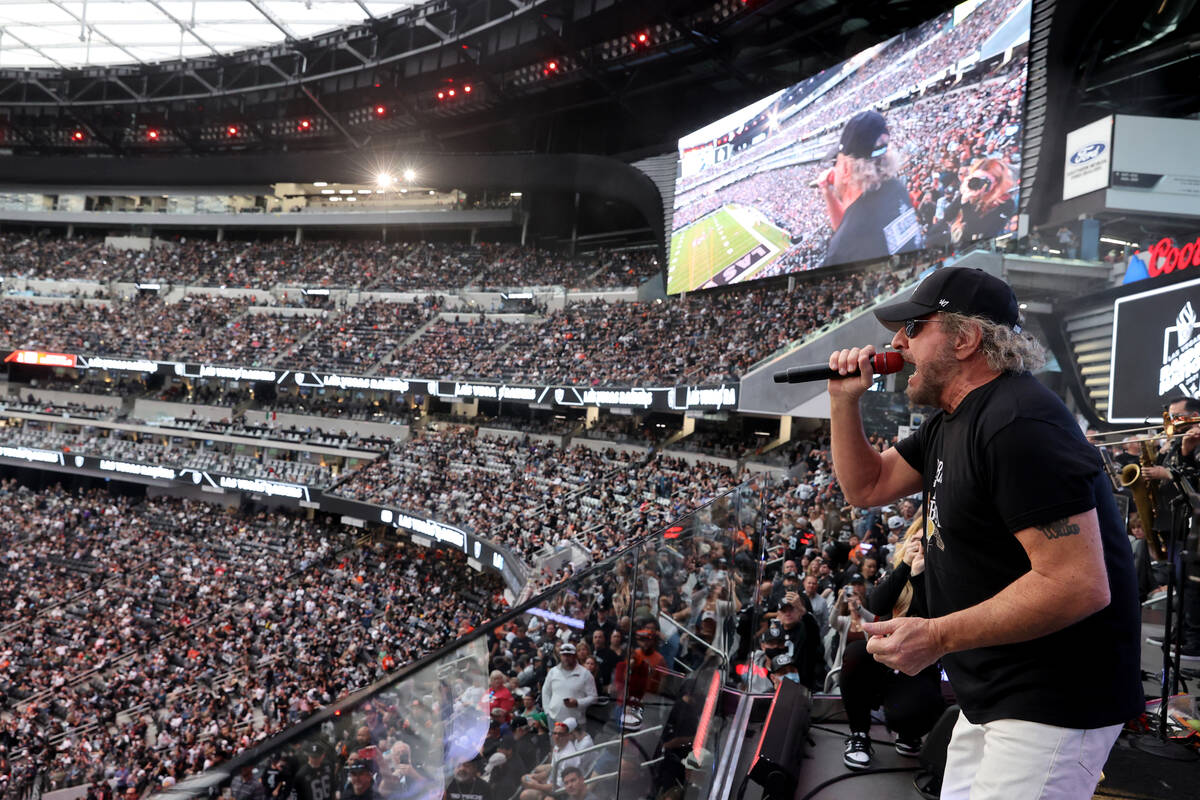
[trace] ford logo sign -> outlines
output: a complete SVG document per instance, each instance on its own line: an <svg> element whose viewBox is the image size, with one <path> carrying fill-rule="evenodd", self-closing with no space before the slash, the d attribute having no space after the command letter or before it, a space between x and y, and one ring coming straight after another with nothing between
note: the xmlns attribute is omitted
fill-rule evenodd
<svg viewBox="0 0 1200 800"><path fill-rule="evenodd" d="M1087 163L1101 156L1106 149L1106 145L1101 142L1095 142L1080 148L1070 155L1069 162L1075 165L1079 165Z"/></svg>

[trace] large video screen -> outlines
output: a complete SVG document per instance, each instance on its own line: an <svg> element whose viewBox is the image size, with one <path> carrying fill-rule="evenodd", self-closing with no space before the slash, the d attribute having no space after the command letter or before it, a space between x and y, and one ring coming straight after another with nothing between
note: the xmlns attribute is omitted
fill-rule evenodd
<svg viewBox="0 0 1200 800"><path fill-rule="evenodd" d="M954 245L1015 230L1032 0L974 0L679 139L679 161L669 253L668 294L709 288L827 266L880 259L891 255Z"/></svg>

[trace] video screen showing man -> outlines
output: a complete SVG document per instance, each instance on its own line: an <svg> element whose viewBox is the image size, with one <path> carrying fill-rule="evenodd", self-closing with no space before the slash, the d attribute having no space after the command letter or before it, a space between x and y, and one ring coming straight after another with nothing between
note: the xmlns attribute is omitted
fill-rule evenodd
<svg viewBox="0 0 1200 800"><path fill-rule="evenodd" d="M825 266L872 259L918 250L923 244L915 208L901 176L901 158L891 144L886 121L878 111L866 110L853 115L843 128L834 163L816 183L823 195L833 233L823 262Z"/></svg>

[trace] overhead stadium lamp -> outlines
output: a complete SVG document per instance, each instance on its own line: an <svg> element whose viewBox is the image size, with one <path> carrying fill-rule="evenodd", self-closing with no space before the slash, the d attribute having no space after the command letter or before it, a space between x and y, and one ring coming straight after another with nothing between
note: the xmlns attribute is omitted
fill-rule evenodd
<svg viewBox="0 0 1200 800"><path fill-rule="evenodd" d="M71 137L73 141L81 142L85 139L85 135L83 131L79 129L73 130L73 132Z"/></svg>
<svg viewBox="0 0 1200 800"><path fill-rule="evenodd" d="M159 140L160 134L157 129L150 129L146 131L146 138L150 141L154 142Z"/></svg>
<svg viewBox="0 0 1200 800"><path fill-rule="evenodd" d="M378 187L385 188L389 186L393 183L394 179L389 173L379 173L376 178L376 183Z"/></svg>
<svg viewBox="0 0 1200 800"><path fill-rule="evenodd" d="M437 98L439 101L445 99L446 95L444 91L439 91L437 94Z"/></svg>
<svg viewBox="0 0 1200 800"><path fill-rule="evenodd" d="M462 87L464 93L468 94L472 92L472 87L470 84L466 84Z"/></svg>
<svg viewBox="0 0 1200 800"><path fill-rule="evenodd" d="M312 127L312 122L308 119L303 119L298 122L297 129L301 132L305 132L309 131Z"/></svg>
<svg viewBox="0 0 1200 800"><path fill-rule="evenodd" d="M405 181L411 183L416 179L416 174L414 170L410 168L408 168L403 171L403 177Z"/></svg>
<svg viewBox="0 0 1200 800"><path fill-rule="evenodd" d="M226 128L226 132L229 137L234 137L238 136L239 132L238 126L231 125Z"/></svg>
<svg viewBox="0 0 1200 800"><path fill-rule="evenodd" d="M385 106L381 105L377 105L374 109L374 113L378 116L381 117L385 115L387 110Z"/></svg>

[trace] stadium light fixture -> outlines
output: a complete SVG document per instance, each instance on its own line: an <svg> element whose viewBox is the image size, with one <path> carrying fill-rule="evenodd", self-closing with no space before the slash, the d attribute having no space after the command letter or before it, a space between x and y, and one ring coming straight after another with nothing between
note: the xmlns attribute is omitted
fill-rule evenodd
<svg viewBox="0 0 1200 800"><path fill-rule="evenodd" d="M446 95L444 91L439 91L437 94L437 98L439 101L445 99Z"/></svg>
<svg viewBox="0 0 1200 800"><path fill-rule="evenodd" d="M453 97L456 96L456 90L452 88L450 89L449 89L447 93L449 97Z"/></svg>
<svg viewBox="0 0 1200 800"><path fill-rule="evenodd" d="M237 137L239 133L238 127L234 125L231 125L226 128L226 132L229 137Z"/></svg>
<svg viewBox="0 0 1200 800"><path fill-rule="evenodd" d="M415 170L408 168L403 171L403 177L406 182L411 183L417 178Z"/></svg>
<svg viewBox="0 0 1200 800"><path fill-rule="evenodd" d="M322 189L320 194L327 195L333 195L335 194L335 190L333 189Z"/></svg>
<svg viewBox="0 0 1200 800"><path fill-rule="evenodd" d="M298 122L297 129L301 132L306 132L312 129L312 122L308 119L303 119Z"/></svg>
<svg viewBox="0 0 1200 800"><path fill-rule="evenodd" d="M472 91L472 87L470 84L466 84L461 88L463 88L463 92L466 94L470 94Z"/></svg>
<svg viewBox="0 0 1200 800"><path fill-rule="evenodd" d="M152 142L157 141L160 139L160 134L158 130L153 128L146 131L146 139Z"/></svg>
<svg viewBox="0 0 1200 800"><path fill-rule="evenodd" d="M393 183L394 179L391 175L385 172L380 172L376 178L376 185L382 189L388 187Z"/></svg>
<svg viewBox="0 0 1200 800"><path fill-rule="evenodd" d="M73 141L81 142L85 139L85 135L83 131L79 129L73 130L73 132L71 137Z"/></svg>
<svg viewBox="0 0 1200 800"><path fill-rule="evenodd" d="M371 194L373 190L367 189L360 189L356 191L360 195L364 195Z"/></svg>
<svg viewBox="0 0 1200 800"><path fill-rule="evenodd" d="M387 111L386 107L382 105L378 105L374 107L374 112L376 116L381 117L385 115Z"/></svg>
<svg viewBox="0 0 1200 800"><path fill-rule="evenodd" d="M636 40L638 44L647 44L649 36L644 32L637 34Z"/></svg>
<svg viewBox="0 0 1200 800"><path fill-rule="evenodd" d="M354 189L339 189L337 193L344 195L349 195L354 193Z"/></svg>
<svg viewBox="0 0 1200 800"><path fill-rule="evenodd" d="M325 181L314 181L313 184L314 187L324 187L328 185L329 184Z"/></svg>

